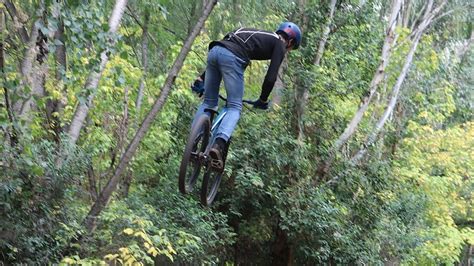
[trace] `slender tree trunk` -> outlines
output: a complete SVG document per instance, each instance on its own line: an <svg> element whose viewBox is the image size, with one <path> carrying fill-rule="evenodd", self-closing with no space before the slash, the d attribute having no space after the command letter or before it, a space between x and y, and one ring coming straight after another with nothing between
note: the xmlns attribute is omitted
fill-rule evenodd
<svg viewBox="0 0 474 266"><path fill-rule="evenodd" d="M112 194L116 189L121 176L137 149L139 144L149 129L156 116L161 109L165 102L178 73L180 70L195 38L196 38L212 10L218 0L210 0L194 28L186 40L167 77L159 96L153 105L152 108L145 118L140 127L137 131L133 139L128 146L112 176L100 194L98 199L91 208L87 216L84 221L85 226L89 232L93 231L95 229L97 216L101 213L108 203Z"/></svg>
<svg viewBox="0 0 474 266"><path fill-rule="evenodd" d="M122 197L127 198L129 194L130 187L132 183L133 178L133 174L132 171L128 170L124 179L122 191Z"/></svg>
<svg viewBox="0 0 474 266"><path fill-rule="evenodd" d="M279 228L277 228L275 242L273 243L272 250L272 261L271 265L282 266L288 266L293 265L293 253L290 245L289 245L287 233Z"/></svg>
<svg viewBox="0 0 474 266"><path fill-rule="evenodd" d="M241 1L237 0L232 0L233 15L236 25L241 25L242 11L241 5Z"/></svg>
<svg viewBox="0 0 474 266"><path fill-rule="evenodd" d="M457 265L460 266L470 266L474 264L473 257L474 259L474 245L469 244L465 244L465 245L461 254L462 255L461 260Z"/></svg>
<svg viewBox="0 0 474 266"><path fill-rule="evenodd" d="M297 91L297 110L296 108L298 119L298 140L302 141L304 137L304 114L305 110L309 97L309 91L308 86L304 85L299 89ZM313 61L313 65L318 66L320 65L321 59L323 55L330 32L331 26L333 19L337 0L332 0L329 4L329 13L328 17L327 22L324 28L322 37L319 43L317 53Z"/></svg>
<svg viewBox="0 0 474 266"><path fill-rule="evenodd" d="M36 43L36 41L39 35L39 29L37 26L37 20L33 25L31 30L30 37L26 43L22 61L20 63L20 72L22 76L21 84L22 88L27 86L32 87L34 82L33 79L33 66L34 60L37 54ZM17 100L14 105L14 110L15 114L20 115L25 112L29 110L29 104L31 100L31 95L28 95L24 101L21 99Z"/></svg>
<svg viewBox="0 0 474 266"><path fill-rule="evenodd" d="M148 11L145 11L145 16L143 25L142 30L143 30L142 35L142 42L141 46L142 50L142 71L143 73L140 81L137 98L136 101L136 107L137 121L139 120L140 114L144 91L145 86L145 82L148 69L148 33L149 15L150 15Z"/></svg>
<svg viewBox="0 0 474 266"><path fill-rule="evenodd" d="M406 57L401 73L400 73L394 86L392 89L391 96L389 103L383 114L380 118L372 132L370 134L362 148L356 154L351 160L352 163L358 163L366 153L368 147L374 144L378 136L385 124L389 117L392 113L396 104L398 101L399 92L408 72L413 60L414 53L415 53L420 40L424 32L431 23L433 19L445 5L447 1L443 1L437 8L433 9L432 3L428 3L428 7L425 11L425 13L422 20L418 26L415 30L414 40L413 41L410 49Z"/></svg>
<svg viewBox="0 0 474 266"><path fill-rule="evenodd" d="M123 116L118 127L116 131L117 144L113 151L112 151L110 168L111 170L115 167L116 157L120 158L123 152L123 147L127 140L129 115L128 114L128 103L129 105L128 98L128 87L125 87L124 94Z"/></svg>
<svg viewBox="0 0 474 266"><path fill-rule="evenodd" d="M45 82L48 69L47 59L48 49L47 42L49 37L42 32L41 32L38 25L47 23L46 16L46 10L45 1L43 0L39 3L40 8L36 12L42 14L42 17L37 19L32 26L32 30L25 48L23 60L21 62L20 67L20 71L22 75L22 81L21 86L24 88L29 87L31 91L23 90L25 98L18 100L14 107L15 111L19 114L20 117L26 120L30 119L29 115L31 110L36 109L36 102L35 98L42 98L45 94Z"/></svg>
<svg viewBox="0 0 474 266"><path fill-rule="evenodd" d="M65 40L64 31L64 24L62 20L60 20L58 26L58 30L55 32L54 39L59 41L63 44L56 46L55 54L54 54L56 65L56 80L59 84L63 84L62 80L64 76L67 69L67 61ZM54 133L55 140L59 142L60 135L62 132L60 117L62 117L62 111L64 107L64 104L61 99L48 99L46 105L46 114L48 122L49 127ZM65 85L62 85L61 95L65 95L67 89Z"/></svg>
<svg viewBox="0 0 474 266"><path fill-rule="evenodd" d="M405 2L405 6L403 15L402 20L402 26L406 28L409 24L409 21L412 9L413 1L414 0L404 0Z"/></svg>
<svg viewBox="0 0 474 266"><path fill-rule="evenodd" d="M80 101L76 109L69 128L68 133L71 142L75 144L79 137L80 132L82 128L86 117L91 106L97 90L100 79L108 61L109 60L108 51L102 51L100 58L100 63L99 67L97 71L92 70L87 79L84 88L85 95L86 97L86 101ZM122 17L127 4L127 0L116 0L115 5L109 20L109 33L115 34L117 31Z"/></svg>
<svg viewBox="0 0 474 266"><path fill-rule="evenodd" d="M287 59L286 56L282 63L278 72L277 79L274 86L274 92L275 90L272 100L272 104L276 105L280 105L282 96L283 95L283 91L285 87L285 85L282 78L284 72L287 66Z"/></svg>
<svg viewBox="0 0 474 266"><path fill-rule="evenodd" d="M406 116L406 110L403 105L399 103L396 110L396 120L397 118L396 125L396 132L395 136L396 140L393 142L391 152L391 157L394 157L398 150L398 148L403 138L403 126L404 119Z"/></svg>
<svg viewBox="0 0 474 266"><path fill-rule="evenodd" d="M320 65L320 61L323 55L326 46L327 40L329 36L330 30L334 15L336 3L337 1L335 0L331 0L330 5L330 10L328 20L326 25L325 26L321 40L320 40L317 53L313 62L314 65L318 66Z"/></svg>
<svg viewBox="0 0 474 266"><path fill-rule="evenodd" d="M89 193L91 197L91 199L94 203L96 201L98 197L97 184L97 180L93 166L92 167L92 163L87 170L88 182Z"/></svg>
<svg viewBox="0 0 474 266"><path fill-rule="evenodd" d="M318 172L319 177L321 178L325 176L329 170L336 154L355 132L367 109L379 85L384 78L386 68L389 62L391 55L391 49L396 38L395 33L395 29L397 18L401 8L401 0L392 0L392 6L388 23L384 43L382 49L380 63L375 73L369 86L369 91L367 96L363 98L362 102L352 119L346 127L344 131L335 142L329 153L329 158L319 167Z"/></svg>
<svg viewBox="0 0 474 266"><path fill-rule="evenodd" d="M9 97L9 93L8 88L4 85L6 84L5 69L4 71L5 63L5 54L4 50L5 32L6 27L5 20L5 15L3 11L4 10L0 10L0 70L2 77L1 76L3 86L5 103L5 107L7 112L8 118L10 125L10 130L6 132L10 141L10 146L12 147L16 146L17 142L17 134L13 112L11 104Z"/></svg>
<svg viewBox="0 0 474 266"><path fill-rule="evenodd" d="M28 118L29 113L37 107L35 98L40 98L44 97L46 93L45 86L46 78L49 68L47 61L48 47L47 43L48 37L38 30L38 35L36 41L36 45L35 50L37 50L36 57L36 62L32 66L30 74L31 82L31 87L32 91L27 100L23 104L20 114L21 117Z"/></svg>
<svg viewBox="0 0 474 266"><path fill-rule="evenodd" d="M459 57L459 61L462 62L464 61L465 56L470 49L471 46L474 41L474 30L471 30L471 33L469 38L467 39L465 44L463 45L462 45L461 49L459 49L457 53L456 52L458 59Z"/></svg>

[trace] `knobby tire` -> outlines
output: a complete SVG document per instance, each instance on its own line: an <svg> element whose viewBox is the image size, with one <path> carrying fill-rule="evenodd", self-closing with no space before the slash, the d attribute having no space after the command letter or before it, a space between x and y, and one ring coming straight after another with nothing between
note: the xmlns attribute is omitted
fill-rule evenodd
<svg viewBox="0 0 474 266"><path fill-rule="evenodd" d="M191 192L199 176L202 166L199 160L199 153L204 153L208 144L210 136L210 120L207 115L203 115L198 118L196 122L193 126L189 135L181 162L179 174L179 189L181 193L186 194ZM191 170L190 174L187 170Z"/></svg>
<svg viewBox="0 0 474 266"><path fill-rule="evenodd" d="M221 170L213 169L212 167L208 167L208 168L204 175L201 190L201 204L205 206L210 206L214 200L216 196L222 177L223 173L223 169Z"/></svg>

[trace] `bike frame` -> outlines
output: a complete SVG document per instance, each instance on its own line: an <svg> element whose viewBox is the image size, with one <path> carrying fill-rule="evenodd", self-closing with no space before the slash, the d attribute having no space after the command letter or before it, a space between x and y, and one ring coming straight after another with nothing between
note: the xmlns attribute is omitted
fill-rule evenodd
<svg viewBox="0 0 474 266"><path fill-rule="evenodd" d="M217 129L225 116L228 110L226 106L225 106L219 111L213 111L216 113L212 114L211 112L211 118L214 116L212 115L216 115L218 116L213 119L212 119L211 130L211 138L209 143L211 144L214 142L216 134ZM245 100L246 99L242 100L243 105L244 104L253 104L253 102L249 100ZM219 98L227 102L227 99L221 95L219 95Z"/></svg>
<svg viewBox="0 0 474 266"><path fill-rule="evenodd" d="M222 121L227 112L227 108L225 107L221 110L222 111L217 113L217 117L212 121L211 130L212 140L213 142L216 134L217 129Z"/></svg>

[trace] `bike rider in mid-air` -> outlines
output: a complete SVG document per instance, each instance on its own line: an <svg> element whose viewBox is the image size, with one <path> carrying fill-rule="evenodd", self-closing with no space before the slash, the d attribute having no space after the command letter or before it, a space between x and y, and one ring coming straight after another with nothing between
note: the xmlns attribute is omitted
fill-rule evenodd
<svg viewBox="0 0 474 266"><path fill-rule="evenodd" d="M253 104L254 108L268 109L268 99L277 78L279 68L287 52L300 46L302 37L301 31L297 25L291 22L282 22L276 32L247 28L240 28L227 34L222 40L210 42L206 70L195 82L192 87L195 92L204 94L204 100L198 109L194 117L194 121L208 109L217 110L220 84L223 79L227 97L227 113L224 117L217 131L216 139L209 153L211 159L219 161L223 166L224 155L223 153L239 119L242 108L242 102L244 90L244 72L251 60L271 60L269 67L262 85L261 95Z"/></svg>

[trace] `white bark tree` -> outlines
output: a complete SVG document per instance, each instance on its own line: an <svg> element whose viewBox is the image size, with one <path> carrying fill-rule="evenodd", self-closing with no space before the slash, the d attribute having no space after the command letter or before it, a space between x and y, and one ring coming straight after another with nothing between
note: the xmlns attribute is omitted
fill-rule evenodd
<svg viewBox="0 0 474 266"><path fill-rule="evenodd" d="M323 33L320 41L318 47L317 53L313 61L313 66L319 66L325 50L327 41L331 30L331 25L333 22L335 7L338 0L331 0L329 4L329 12L327 22L324 26ZM302 88L297 90L297 107L296 109L298 121L298 140L302 141L304 137L304 120L303 118L305 109L308 102L309 96L309 91L307 86L302 86Z"/></svg>
<svg viewBox="0 0 474 266"><path fill-rule="evenodd" d="M384 78L386 68L390 60L393 45L396 39L395 29L401 8L401 0L392 0L390 15L387 26L384 42L381 53L379 65L376 70L369 86L369 91L368 96L364 97L358 109L351 120L346 127L344 131L335 142L329 153L329 157L318 170L319 176L324 176L328 171L335 157L335 155L341 148L351 137L355 132L377 90L378 87Z"/></svg>
<svg viewBox="0 0 474 266"><path fill-rule="evenodd" d="M433 20L445 5L447 1L443 1L435 8L434 5L433 0L430 0L422 18L421 21L414 30L414 35L410 49L405 59L405 62L401 71L392 90L389 102L383 114L378 121L361 149L351 159L351 163L358 163L367 152L367 148L374 144L377 138L394 109L399 97L401 87L412 64L414 54L421 38L426 29L429 27Z"/></svg>
<svg viewBox="0 0 474 266"><path fill-rule="evenodd" d="M100 64L97 71L92 70L88 77L84 86L84 91L86 95L86 101L79 101L79 102L71 122L69 126L68 134L71 142L75 144L79 137L80 132L83 126L88 113L92 105L94 97L95 97L100 79L109 59L107 51L102 51L100 58ZM113 34L117 32L120 22L127 4L127 0L117 0L113 9L111 16L109 20L109 33Z"/></svg>

